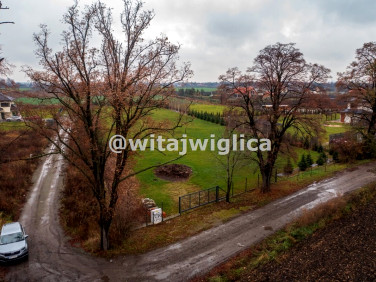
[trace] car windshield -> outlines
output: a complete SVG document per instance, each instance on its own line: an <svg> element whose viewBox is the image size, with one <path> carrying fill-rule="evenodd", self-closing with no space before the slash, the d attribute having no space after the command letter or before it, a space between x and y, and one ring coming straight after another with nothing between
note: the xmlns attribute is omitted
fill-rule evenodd
<svg viewBox="0 0 376 282"><path fill-rule="evenodd" d="M8 244L13 243L24 240L24 237L22 232L17 232L19 233L14 233L1 236L0 239L0 244Z"/></svg>

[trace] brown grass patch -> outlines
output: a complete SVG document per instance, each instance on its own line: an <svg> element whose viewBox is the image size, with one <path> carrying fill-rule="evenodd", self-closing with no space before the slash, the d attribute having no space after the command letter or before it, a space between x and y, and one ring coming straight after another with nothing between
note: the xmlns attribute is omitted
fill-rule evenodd
<svg viewBox="0 0 376 282"><path fill-rule="evenodd" d="M20 214L20 212L25 201L28 190L31 185L31 177L38 164L38 160L36 159L28 161L24 160L15 161L18 159L27 158L32 154L34 155L41 154L47 143L45 139L32 130L18 130L16 131L3 131L0 141L0 208L1 206L0 217L8 221L17 220ZM7 162L10 160L15 160L11 162Z"/></svg>
<svg viewBox="0 0 376 282"><path fill-rule="evenodd" d="M333 217L335 219L339 218L341 215L337 213L346 206L348 199L344 197L338 197L329 201L318 206L311 210L304 210L302 215L292 224L298 226L307 226L316 222L323 218L329 217Z"/></svg>

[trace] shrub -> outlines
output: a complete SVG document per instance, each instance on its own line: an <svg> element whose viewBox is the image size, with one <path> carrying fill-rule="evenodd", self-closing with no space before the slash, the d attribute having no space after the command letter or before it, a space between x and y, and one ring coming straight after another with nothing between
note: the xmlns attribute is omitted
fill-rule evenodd
<svg viewBox="0 0 376 282"><path fill-rule="evenodd" d="M326 163L328 158L325 152L321 152L320 156L321 156L325 163Z"/></svg>
<svg viewBox="0 0 376 282"><path fill-rule="evenodd" d="M17 220L24 202L25 202L27 192L31 185L31 177L38 164L38 159L28 161L22 160L5 163L1 161L14 160L22 158L28 158L31 154L36 155L42 153L43 149L47 144L46 140L32 130L10 130L8 131L1 131L0 146L0 217L5 218L12 221Z"/></svg>
<svg viewBox="0 0 376 282"><path fill-rule="evenodd" d="M310 143L309 136L306 136L304 137L303 146L304 149L309 149L310 145Z"/></svg>
<svg viewBox="0 0 376 282"><path fill-rule="evenodd" d="M322 151L323 153L323 146L320 144L321 145L317 146L317 152L321 153Z"/></svg>
<svg viewBox="0 0 376 282"><path fill-rule="evenodd" d="M325 162L324 159L323 159L321 154L320 154L316 162L318 164L316 165L322 166L324 163Z"/></svg>
<svg viewBox="0 0 376 282"><path fill-rule="evenodd" d="M100 237L98 224L99 220L99 205L93 194L92 190L86 178L75 168L70 164L67 169L67 176L61 201L62 205L60 212L60 219L71 237L80 241L84 241L93 243ZM129 233L132 227L144 220L145 216L134 178L130 178L119 185L118 192L118 198L109 234L111 247L120 245ZM93 245L94 249L97 245Z"/></svg>
<svg viewBox="0 0 376 282"><path fill-rule="evenodd" d="M305 155L303 154L301 158L301 159L298 164L300 171L305 171L307 168L308 167L307 164Z"/></svg>
<svg viewBox="0 0 376 282"><path fill-rule="evenodd" d="M339 155L337 151L334 151L333 154L333 161L335 162L339 162Z"/></svg>
<svg viewBox="0 0 376 282"><path fill-rule="evenodd" d="M293 171L293 166L289 157L286 164L284 167L284 173L287 174L291 174Z"/></svg>
<svg viewBox="0 0 376 282"><path fill-rule="evenodd" d="M331 145L332 149L337 152L338 156L338 161L343 162L351 162L361 157L362 157L363 152L363 148L361 143L357 142L356 137L352 134L344 134L346 135L342 138L335 140ZM366 148L365 151L367 150Z"/></svg>
<svg viewBox="0 0 376 282"><path fill-rule="evenodd" d="M311 167L313 163L313 160L310 153L309 152L306 158L307 167Z"/></svg>
<svg viewBox="0 0 376 282"><path fill-rule="evenodd" d="M129 234L130 231L135 225L145 221L145 210L141 203L142 202L137 190L136 179L129 179L119 185L119 196L110 230L110 241L113 246L120 245L125 239Z"/></svg>

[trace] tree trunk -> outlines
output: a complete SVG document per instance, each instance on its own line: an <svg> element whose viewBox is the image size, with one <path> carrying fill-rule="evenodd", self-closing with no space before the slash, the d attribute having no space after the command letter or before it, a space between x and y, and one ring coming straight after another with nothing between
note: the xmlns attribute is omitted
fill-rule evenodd
<svg viewBox="0 0 376 282"><path fill-rule="evenodd" d="M100 211L100 220L99 225L100 223L101 244L101 250L107 251L108 250L110 245L109 240L109 231L112 220L112 216L106 208L101 208Z"/></svg>
<svg viewBox="0 0 376 282"><path fill-rule="evenodd" d="M261 168L262 182L261 191L262 193L266 193L270 192L271 189L270 189L272 174L272 169L269 168L269 166L267 166L262 169Z"/></svg>
<svg viewBox="0 0 376 282"><path fill-rule="evenodd" d="M231 186L232 182L232 181L228 179L227 181L227 185L226 198L226 202L228 202L229 204L230 200L231 187L232 185Z"/></svg>
<svg viewBox="0 0 376 282"><path fill-rule="evenodd" d="M106 229L103 225L101 228L101 250L107 251L109 248L109 243L108 232L107 227Z"/></svg>

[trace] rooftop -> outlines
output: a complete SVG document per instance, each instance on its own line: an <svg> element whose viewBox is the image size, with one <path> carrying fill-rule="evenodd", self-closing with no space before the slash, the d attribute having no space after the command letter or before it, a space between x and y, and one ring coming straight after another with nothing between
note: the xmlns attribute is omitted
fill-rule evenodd
<svg viewBox="0 0 376 282"><path fill-rule="evenodd" d="M11 234L19 232L22 232L21 227L19 222L11 222L13 223L4 224L1 231L1 235Z"/></svg>
<svg viewBox="0 0 376 282"><path fill-rule="evenodd" d="M0 92L0 101L3 102L10 102L14 100L14 99L5 95Z"/></svg>

